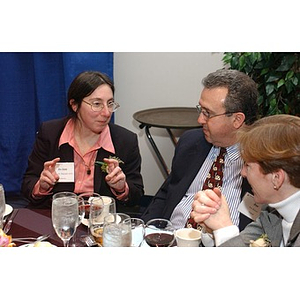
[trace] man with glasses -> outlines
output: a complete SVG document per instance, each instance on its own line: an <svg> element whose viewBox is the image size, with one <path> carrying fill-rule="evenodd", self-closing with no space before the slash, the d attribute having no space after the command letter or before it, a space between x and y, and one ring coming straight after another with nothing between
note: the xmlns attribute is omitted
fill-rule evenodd
<svg viewBox="0 0 300 300"><path fill-rule="evenodd" d="M123 212L123 204L127 206L137 203L143 194L143 181L140 173L141 165L141 158L136 134L120 126L110 123L112 114L121 106L114 99L114 86L110 78L100 72L90 71L79 74L70 85L68 93L68 107L71 114L66 118L44 122L40 127L33 150L29 157L27 169L23 179L22 192L33 204L39 207L50 207L52 194L63 191L70 191L78 194L93 191L99 194L116 198L117 210Z"/></svg>
<svg viewBox="0 0 300 300"><path fill-rule="evenodd" d="M142 217L146 221L155 218L163 218L170 219L176 229L185 227L189 218L195 193L202 189L214 162L222 149L224 149L224 164L222 178L222 192L225 196L229 205L232 221L242 230L251 220L238 211L239 204L246 193L251 191L249 184L240 174L243 164L236 141L236 135L241 127L252 124L257 119L257 106L258 92L255 82L247 75L236 70L227 70L223 69L209 74L203 81L204 88L200 96L199 103L196 107L199 113L198 121L203 128L186 131L181 137L177 145L172 163L171 173L160 188ZM218 208L211 208L211 214Z"/></svg>

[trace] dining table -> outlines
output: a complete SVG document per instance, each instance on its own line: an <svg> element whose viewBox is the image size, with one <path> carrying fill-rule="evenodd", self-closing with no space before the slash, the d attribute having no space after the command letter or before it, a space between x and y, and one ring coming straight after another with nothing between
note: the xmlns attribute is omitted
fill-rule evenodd
<svg viewBox="0 0 300 300"><path fill-rule="evenodd" d="M7 233L7 235L11 235L13 239L16 238L26 238L31 237L36 238L43 235L49 235L49 239L45 240L58 247L63 247L63 242L57 235L54 229L52 224L51 213L51 209L19 208L14 209L15 214L12 221L10 230ZM86 244L80 241L80 236L88 234L88 227L80 223L75 233L76 243L77 246L82 247L86 246ZM15 242L16 246L21 246L26 245L23 243ZM70 242L70 245L72 245L72 241L73 237ZM7 223L10 217L8 216Z"/></svg>

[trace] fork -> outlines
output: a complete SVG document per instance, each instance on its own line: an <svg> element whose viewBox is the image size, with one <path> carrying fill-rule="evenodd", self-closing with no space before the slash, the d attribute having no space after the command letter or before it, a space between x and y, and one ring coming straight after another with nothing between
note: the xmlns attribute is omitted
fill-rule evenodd
<svg viewBox="0 0 300 300"><path fill-rule="evenodd" d="M84 236L83 236L79 239L89 247L99 246L95 241L95 240L88 235Z"/></svg>
<svg viewBox="0 0 300 300"><path fill-rule="evenodd" d="M3 229L3 231L6 235L8 233L11 227L13 220L15 217L18 211L19 210L14 210L11 215L8 219L8 220L5 225Z"/></svg>
<svg viewBox="0 0 300 300"><path fill-rule="evenodd" d="M47 235L43 235L36 238L32 237L16 238L12 238L13 243L14 242L25 243L34 243L43 241L48 239L50 236L48 233Z"/></svg>

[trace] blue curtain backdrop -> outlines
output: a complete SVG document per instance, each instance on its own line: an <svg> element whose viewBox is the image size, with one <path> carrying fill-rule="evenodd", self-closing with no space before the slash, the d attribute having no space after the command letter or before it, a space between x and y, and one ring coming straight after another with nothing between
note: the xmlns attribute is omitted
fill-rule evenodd
<svg viewBox="0 0 300 300"><path fill-rule="evenodd" d="M22 178L27 166L27 160L32 148L37 130L41 122L48 120L62 117L68 114L67 103L67 91L71 82L78 73L87 70L95 70L105 73L113 79L113 53L65 53L0 53L0 183L2 183L6 192L6 196L7 200L19 197Z"/></svg>

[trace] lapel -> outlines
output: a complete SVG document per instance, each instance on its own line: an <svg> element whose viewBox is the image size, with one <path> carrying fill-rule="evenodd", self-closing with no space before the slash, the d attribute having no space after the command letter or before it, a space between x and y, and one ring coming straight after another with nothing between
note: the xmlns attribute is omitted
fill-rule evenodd
<svg viewBox="0 0 300 300"><path fill-rule="evenodd" d="M59 152L59 156L61 160L59 161L64 162L73 162L74 160L74 153L73 149L70 145L66 143L61 145L58 150Z"/></svg>
<svg viewBox="0 0 300 300"><path fill-rule="evenodd" d="M286 246L288 247L295 246L300 246L300 235L299 237L300 231L300 209L294 221L291 229L289 238Z"/></svg>
<svg viewBox="0 0 300 300"><path fill-rule="evenodd" d="M282 218L278 212L274 209L273 208L270 212L268 209L264 211L261 214L260 218L263 229L266 234L271 241L271 246L274 247L279 247L283 237L282 228Z"/></svg>
<svg viewBox="0 0 300 300"><path fill-rule="evenodd" d="M163 215L170 217L174 209L181 200L185 194L195 177L204 161L212 146L205 141L201 140L201 136L189 150L181 149L177 156L175 155L176 159L177 160L173 161L171 173L165 182L169 183L168 189L167 202L168 202L164 209Z"/></svg>
<svg viewBox="0 0 300 300"><path fill-rule="evenodd" d="M239 216L239 227L240 231L244 230L244 229L248 224L252 222L252 219L249 218L242 213L240 213ZM252 194L253 194L252 189L246 178L243 178L242 183L241 201L246 193L248 192Z"/></svg>
<svg viewBox="0 0 300 300"><path fill-rule="evenodd" d="M191 148L190 151L185 153L186 159L186 161L183 161L183 165L181 170L179 171L185 170L185 174L186 174L183 178L183 179L185 183L185 187L189 187L199 171L205 160L209 152L212 147L212 144L207 143L205 139L205 143L199 139L196 144L195 147ZM186 188L184 192L186 192Z"/></svg>
<svg viewBox="0 0 300 300"><path fill-rule="evenodd" d="M55 155L55 157L59 156L61 162L74 162L74 155L73 148L68 144L62 144L58 149L58 155ZM74 191L75 187L75 182L68 182L66 183L60 183L54 186L53 193L65 191L67 190Z"/></svg>
<svg viewBox="0 0 300 300"><path fill-rule="evenodd" d="M105 179L106 173L103 173L101 170L101 166L97 165L95 165L94 176L94 191L98 193L100 193L101 187L103 188L106 186ZM112 153L110 153L102 148L98 149L96 160L99 161L103 161L104 158L108 158Z"/></svg>
<svg viewBox="0 0 300 300"><path fill-rule="evenodd" d="M178 189L176 192L180 199L178 199L177 205L185 194L188 189L195 178L200 169L210 150L212 145L207 143L205 144L201 143L198 141L194 148L190 151L185 153L185 159L180 158L180 167L177 166L177 173L180 172L180 174L176 174L176 177L181 178L180 182L176 182Z"/></svg>

